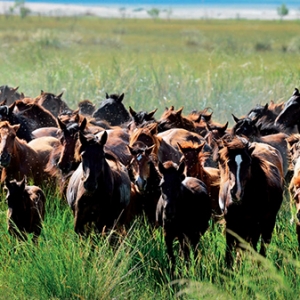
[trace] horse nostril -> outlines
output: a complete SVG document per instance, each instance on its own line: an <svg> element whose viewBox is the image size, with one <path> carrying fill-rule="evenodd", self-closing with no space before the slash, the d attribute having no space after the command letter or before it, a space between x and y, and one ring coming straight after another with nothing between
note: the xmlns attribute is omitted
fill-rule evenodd
<svg viewBox="0 0 300 300"><path fill-rule="evenodd" d="M296 214L298 221L300 221L300 210L298 210L297 212L297 216Z"/></svg>

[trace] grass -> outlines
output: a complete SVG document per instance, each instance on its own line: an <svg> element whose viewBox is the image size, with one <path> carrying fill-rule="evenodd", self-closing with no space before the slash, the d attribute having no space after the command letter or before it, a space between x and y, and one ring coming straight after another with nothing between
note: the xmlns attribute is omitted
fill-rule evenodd
<svg viewBox="0 0 300 300"><path fill-rule="evenodd" d="M156 114L157 119L166 107L173 105L177 108L184 106L183 113L188 113L193 109L213 108L213 119L223 123L228 121L232 124L231 112L240 117L257 104L264 104L272 99L276 102L287 100L299 83L300 66L296 63L299 52L299 22L229 20L225 21L199 20L153 20L81 18L10 17L0 16L1 62L0 83L12 86L19 86L19 90L30 96L37 96L41 90L58 93L64 90L64 98L73 109L81 99L91 99L97 106L107 93L125 92L124 105L137 110L151 110L158 107ZM6 205L2 191L0 207L0 299L265 299L297 299L300 291L299 278L299 256L294 225L289 224L290 214L287 198L280 211L267 259L263 259L253 252L246 254L240 267L236 266L234 272L228 272L224 266L225 239L222 225L212 225L201 241L199 256L193 257L189 268L182 260L178 259L175 278L171 279L168 270L169 265L161 229L152 231L143 219L136 220L128 235L116 249L112 249L104 238L99 240L94 248L91 241L81 241L75 234L73 228L73 217L69 208L56 194L48 191L46 217L38 248L29 243L20 243L8 235L6 228Z"/></svg>

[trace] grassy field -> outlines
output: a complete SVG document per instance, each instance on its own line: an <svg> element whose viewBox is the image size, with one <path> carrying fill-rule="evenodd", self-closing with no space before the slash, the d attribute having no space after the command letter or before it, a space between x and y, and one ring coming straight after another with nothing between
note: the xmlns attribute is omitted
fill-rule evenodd
<svg viewBox="0 0 300 300"><path fill-rule="evenodd" d="M229 21L195 20L185 21L109 19L83 18L54 18L28 17L24 19L0 16L1 62L0 85L16 86L28 96L38 96L41 90L59 94L64 89L64 98L73 109L81 99L89 99L98 105L107 93L125 93L124 104L138 110L151 110L158 107L155 117L159 118L165 107L173 105L177 108L184 106L183 114L209 107L213 108L213 120L232 123L231 113L241 116L257 104L264 104L272 100L276 102L286 101L299 84L300 67L298 60L300 46L299 21L284 22L233 20ZM112 249L105 240L98 241L95 249L91 250L91 242L79 240L73 230L73 219L70 209L56 194L48 191L46 218L38 249L29 243L19 243L6 232L6 205L1 192L0 215L0 299L297 299L300 291L299 276L299 256L294 226L289 223L290 216L288 199L284 199L266 260L252 253L244 257L243 265L229 273L224 267L225 242L222 225L212 225L201 241L201 253L193 259L189 268L179 259L176 269L176 279L171 279L167 271L169 264L166 254L161 230L152 231L144 220L137 220L118 249Z"/></svg>

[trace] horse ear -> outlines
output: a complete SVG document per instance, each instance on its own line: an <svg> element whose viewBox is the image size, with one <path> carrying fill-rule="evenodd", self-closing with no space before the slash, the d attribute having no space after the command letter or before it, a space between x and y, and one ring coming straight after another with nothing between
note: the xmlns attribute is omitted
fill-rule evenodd
<svg viewBox="0 0 300 300"><path fill-rule="evenodd" d="M235 122L237 123L239 120L233 113L232 116Z"/></svg>
<svg viewBox="0 0 300 300"><path fill-rule="evenodd" d="M122 102L124 97L124 93L122 93L118 98L118 102Z"/></svg>
<svg viewBox="0 0 300 300"><path fill-rule="evenodd" d="M195 123L199 123L201 120L202 116L201 112L196 119L194 121Z"/></svg>
<svg viewBox="0 0 300 300"><path fill-rule="evenodd" d="M154 115L157 110L157 108L153 110L147 114L147 118L148 120L152 118L153 118Z"/></svg>
<svg viewBox="0 0 300 300"><path fill-rule="evenodd" d="M225 125L222 127L220 127L220 131L221 129L224 133L227 129L228 125L228 120Z"/></svg>
<svg viewBox="0 0 300 300"><path fill-rule="evenodd" d="M27 178L25 175L20 183L20 187L22 188L23 191L25 189L27 182Z"/></svg>
<svg viewBox="0 0 300 300"><path fill-rule="evenodd" d="M12 125L12 127L15 131L16 133L20 127L20 124L15 124L17 125Z"/></svg>
<svg viewBox="0 0 300 300"><path fill-rule="evenodd" d="M152 152L153 148L154 150L155 145L153 145L149 147L146 147L145 152L145 153L148 157Z"/></svg>
<svg viewBox="0 0 300 300"><path fill-rule="evenodd" d="M204 140L200 145L198 145L195 149L198 153L199 154L202 150L204 146L206 143Z"/></svg>
<svg viewBox="0 0 300 300"><path fill-rule="evenodd" d="M20 87L18 86L14 88L11 88L11 91L15 93L18 89Z"/></svg>
<svg viewBox="0 0 300 300"><path fill-rule="evenodd" d="M66 131L67 126L59 119L61 118L57 118L57 122L60 129L64 131L65 129Z"/></svg>
<svg viewBox="0 0 300 300"><path fill-rule="evenodd" d="M79 130L82 131L86 128L87 123L87 119L85 118L84 118L81 123L79 127Z"/></svg>
<svg viewBox="0 0 300 300"><path fill-rule="evenodd" d="M180 116L182 113L184 107L182 105L182 107L178 109L175 113L177 116Z"/></svg>
<svg viewBox="0 0 300 300"><path fill-rule="evenodd" d="M177 142L178 147L181 152L184 153L184 150L182 149L184 149L181 145L181 144Z"/></svg>
<svg viewBox="0 0 300 300"><path fill-rule="evenodd" d="M13 102L9 107L9 109L8 114L12 114L13 111L16 105L16 102Z"/></svg>
<svg viewBox="0 0 300 300"><path fill-rule="evenodd" d="M264 107L264 111L267 111L268 109L269 104L267 102Z"/></svg>
<svg viewBox="0 0 300 300"><path fill-rule="evenodd" d="M299 96L300 94L299 95L299 91L296 87L293 93L293 96Z"/></svg>
<svg viewBox="0 0 300 300"><path fill-rule="evenodd" d="M64 91L63 91L58 95L55 97L60 98L63 96Z"/></svg>
<svg viewBox="0 0 300 300"><path fill-rule="evenodd" d="M105 130L102 135L100 139L100 144L103 145L106 143L108 136L108 134L106 130Z"/></svg>
<svg viewBox="0 0 300 300"><path fill-rule="evenodd" d="M107 92L106 95L106 99L109 99L109 96Z"/></svg>
<svg viewBox="0 0 300 300"><path fill-rule="evenodd" d="M129 111L132 117L133 117L137 114L136 113L131 107L130 105L129 107Z"/></svg>
<svg viewBox="0 0 300 300"><path fill-rule="evenodd" d="M161 174L164 174L165 170L163 163L159 161L158 164L158 169Z"/></svg>
<svg viewBox="0 0 300 300"><path fill-rule="evenodd" d="M42 89L40 95L43 95L44 93L44 91Z"/></svg>

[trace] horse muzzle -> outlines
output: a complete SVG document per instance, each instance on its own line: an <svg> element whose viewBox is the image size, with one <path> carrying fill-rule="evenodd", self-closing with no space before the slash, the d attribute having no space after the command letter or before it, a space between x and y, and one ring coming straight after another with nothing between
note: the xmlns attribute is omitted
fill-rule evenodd
<svg viewBox="0 0 300 300"><path fill-rule="evenodd" d="M135 180L135 184L138 188L141 193L145 191L147 186L147 181L140 177L139 177Z"/></svg>

